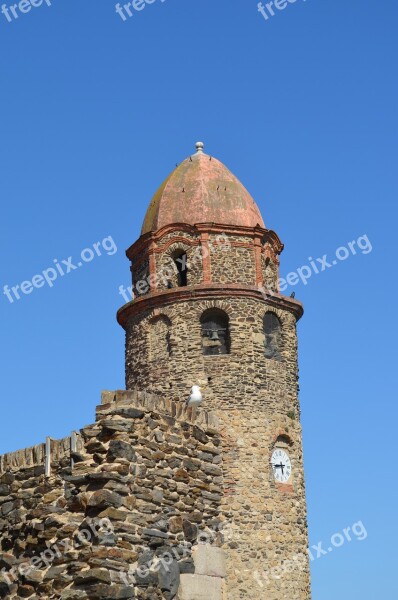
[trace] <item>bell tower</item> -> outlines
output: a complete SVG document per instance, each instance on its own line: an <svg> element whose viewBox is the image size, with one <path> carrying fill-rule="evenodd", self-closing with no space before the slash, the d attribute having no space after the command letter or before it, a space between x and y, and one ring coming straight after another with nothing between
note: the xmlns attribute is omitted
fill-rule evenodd
<svg viewBox="0 0 398 600"><path fill-rule="evenodd" d="M134 298L118 311L118 321L126 332L126 389L144 390L183 403L195 383L204 387L203 409L216 412L222 427L223 447L219 450L224 478L215 478L207 493L220 493L223 526L218 539L227 556L227 599L308 600L310 596L306 508L298 386L298 364L296 324L303 314L303 307L297 300L281 295L278 290L279 258L284 246L275 232L266 228L256 203L241 183L220 161L204 153L204 145L198 141L195 153L184 160L161 185L150 203L139 239L126 251L131 264Z"/></svg>

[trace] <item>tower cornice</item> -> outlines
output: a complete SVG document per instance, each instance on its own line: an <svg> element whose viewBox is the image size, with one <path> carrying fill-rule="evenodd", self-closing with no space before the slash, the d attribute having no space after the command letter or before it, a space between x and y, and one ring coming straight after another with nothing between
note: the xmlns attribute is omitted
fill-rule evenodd
<svg viewBox="0 0 398 600"><path fill-rule="evenodd" d="M232 235L249 237L253 239L260 239L262 243L269 242L278 256L283 251L284 245L275 231L258 226L253 228L244 226L233 226L225 224L211 223L200 223L193 225L185 223L176 223L166 226L156 231L150 232L143 235L126 250L126 256L131 260L148 249L155 248L162 239L169 234L178 231L185 232L199 239L203 233Z"/></svg>
<svg viewBox="0 0 398 600"><path fill-rule="evenodd" d="M295 299L278 294L267 296L260 290L254 286L250 286L239 284L207 284L152 292L137 298L121 307L117 314L117 321L125 329L129 319L144 312L172 304L192 300L239 298L253 298L264 302L264 305L270 306L287 310L293 314L298 321L302 316L304 312L303 305Z"/></svg>

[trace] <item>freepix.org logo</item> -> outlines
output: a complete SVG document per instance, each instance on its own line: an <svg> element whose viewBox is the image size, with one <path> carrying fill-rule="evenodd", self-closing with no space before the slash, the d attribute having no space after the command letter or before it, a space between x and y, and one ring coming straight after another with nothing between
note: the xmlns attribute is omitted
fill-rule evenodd
<svg viewBox="0 0 398 600"><path fill-rule="evenodd" d="M16 20L21 16L30 12L34 8L38 8L46 4L48 8L52 6L52 0L20 0L19 2L12 5L2 4L1 8L1 12L9 23L10 23Z"/></svg>
<svg viewBox="0 0 398 600"><path fill-rule="evenodd" d="M267 22L271 17L273 17L280 11L284 10L291 4L295 4L298 0L273 0L264 4L262 1L257 4L258 11L264 18ZM303 0L304 2L307 0Z"/></svg>
<svg viewBox="0 0 398 600"><path fill-rule="evenodd" d="M72 256L60 261L57 259L53 259L53 265L45 269L40 273L33 276L31 280L26 280L19 284L11 286L7 285L3 285L3 293L11 304L16 300L20 300L24 295L29 295L36 289L42 288L46 285L52 288L56 280L82 267L86 264L92 262L94 258L102 256L104 252L109 256L114 255L117 251L117 247L111 235L107 236L100 242L96 242L90 247L83 249L80 254L80 260L74 261Z"/></svg>
<svg viewBox="0 0 398 600"><path fill-rule="evenodd" d="M162 3L166 0L134 0L124 3L118 2L115 7L117 13L123 21L127 21L128 18L132 18L136 14L137 14L146 8L146 5L150 5L153 4L157 1Z"/></svg>

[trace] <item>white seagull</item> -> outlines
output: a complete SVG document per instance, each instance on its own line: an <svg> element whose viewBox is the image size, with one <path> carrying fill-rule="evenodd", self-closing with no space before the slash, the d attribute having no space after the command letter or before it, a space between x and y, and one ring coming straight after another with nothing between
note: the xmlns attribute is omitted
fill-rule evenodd
<svg viewBox="0 0 398 600"><path fill-rule="evenodd" d="M203 400L203 396L201 392L201 387L197 385L194 385L191 390L191 393L189 397L186 401L186 406L190 407L191 406L197 406L201 405Z"/></svg>

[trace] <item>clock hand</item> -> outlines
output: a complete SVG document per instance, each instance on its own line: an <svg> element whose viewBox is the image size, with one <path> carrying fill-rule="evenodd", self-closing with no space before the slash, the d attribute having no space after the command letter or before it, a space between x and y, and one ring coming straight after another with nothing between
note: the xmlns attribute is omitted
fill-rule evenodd
<svg viewBox="0 0 398 600"><path fill-rule="evenodd" d="M275 469L276 468L280 468L282 470L282 474L284 473L284 469L286 465L285 465L281 463L279 464L274 464Z"/></svg>

